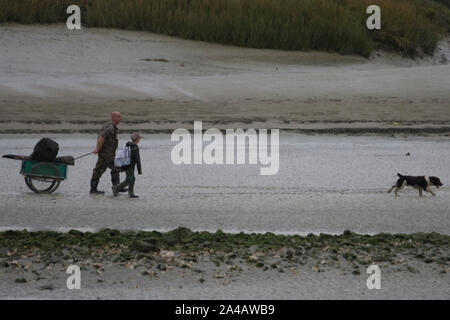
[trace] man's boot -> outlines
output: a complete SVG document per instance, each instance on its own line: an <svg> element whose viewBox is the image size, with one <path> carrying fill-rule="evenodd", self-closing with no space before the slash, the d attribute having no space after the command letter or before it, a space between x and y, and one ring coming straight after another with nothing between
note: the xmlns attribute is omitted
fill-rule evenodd
<svg viewBox="0 0 450 320"><path fill-rule="evenodd" d="M91 180L90 185L91 185L90 194L104 195L105 193L106 192L102 191L97 190L97 187L99 183L99 180Z"/></svg>
<svg viewBox="0 0 450 320"><path fill-rule="evenodd" d="M118 185L120 182L120 178L119 174L115 174L111 173L111 179L112 185Z"/></svg>
<svg viewBox="0 0 450 320"><path fill-rule="evenodd" d="M128 188L129 196L131 198L139 198L139 196L134 194L134 184L130 184Z"/></svg>
<svg viewBox="0 0 450 320"><path fill-rule="evenodd" d="M119 192L118 187L118 185L113 185L112 188L113 194L115 198L117 196Z"/></svg>

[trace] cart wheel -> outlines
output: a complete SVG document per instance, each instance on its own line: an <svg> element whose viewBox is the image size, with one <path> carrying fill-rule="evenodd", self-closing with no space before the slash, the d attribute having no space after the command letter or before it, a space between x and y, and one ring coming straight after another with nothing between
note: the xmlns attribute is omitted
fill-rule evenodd
<svg viewBox="0 0 450 320"><path fill-rule="evenodd" d="M59 179L44 179L38 179L29 177L25 177L25 182L28 187L33 191L36 193L51 193L53 192L59 187L60 181Z"/></svg>
<svg viewBox="0 0 450 320"><path fill-rule="evenodd" d="M33 176L26 176L25 181L26 185L33 191L37 193L51 193L55 191L60 185L61 179L43 177ZM30 173L31 174L35 173L39 167L44 166L53 170L52 176L58 177L60 174L59 170L54 164L50 163L38 163L31 168Z"/></svg>

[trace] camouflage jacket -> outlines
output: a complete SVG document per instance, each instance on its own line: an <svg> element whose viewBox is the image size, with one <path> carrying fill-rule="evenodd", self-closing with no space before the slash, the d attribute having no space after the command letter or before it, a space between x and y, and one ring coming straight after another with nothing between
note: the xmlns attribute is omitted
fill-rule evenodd
<svg viewBox="0 0 450 320"><path fill-rule="evenodd" d="M102 127L102 128L99 134L101 136L105 139L104 143L99 151L99 156L113 157L114 159L115 154L118 144L117 132L118 130L116 126L116 125L111 122L106 124Z"/></svg>

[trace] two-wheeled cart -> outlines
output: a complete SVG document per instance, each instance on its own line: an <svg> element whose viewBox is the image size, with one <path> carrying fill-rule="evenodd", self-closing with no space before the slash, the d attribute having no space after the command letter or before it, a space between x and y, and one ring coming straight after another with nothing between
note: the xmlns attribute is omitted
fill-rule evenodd
<svg viewBox="0 0 450 320"><path fill-rule="evenodd" d="M3 158L18 160L22 160L22 164L20 172L24 177L26 185L33 191L37 193L52 193L57 189L62 181L67 179L68 169L68 165L74 165L76 160L91 154L93 153L91 152L76 158L69 156L59 157L53 162L47 162L32 160L29 156L11 155L4 155Z"/></svg>
<svg viewBox="0 0 450 320"><path fill-rule="evenodd" d="M67 179L67 175L68 169L67 164L62 163L48 162L42 162L27 160L22 160L22 165L20 173L24 176L25 182L28 187L33 191L37 193L51 193L55 191L63 180Z"/></svg>

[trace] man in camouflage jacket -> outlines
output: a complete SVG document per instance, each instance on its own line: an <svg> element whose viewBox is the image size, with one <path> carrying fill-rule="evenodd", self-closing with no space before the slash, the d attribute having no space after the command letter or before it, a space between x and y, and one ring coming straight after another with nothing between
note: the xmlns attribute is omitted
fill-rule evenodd
<svg viewBox="0 0 450 320"><path fill-rule="evenodd" d="M98 160L92 174L90 185L91 186L90 193L93 194L103 194L106 192L97 190L100 178L107 168L111 168L111 180L113 185L119 184L120 180L119 173L120 169L115 167L114 163L115 153L118 145L117 130L117 126L121 121L122 118L120 112L114 111L111 116L112 121L103 126L99 134L96 147L93 152L94 154L98 154Z"/></svg>

